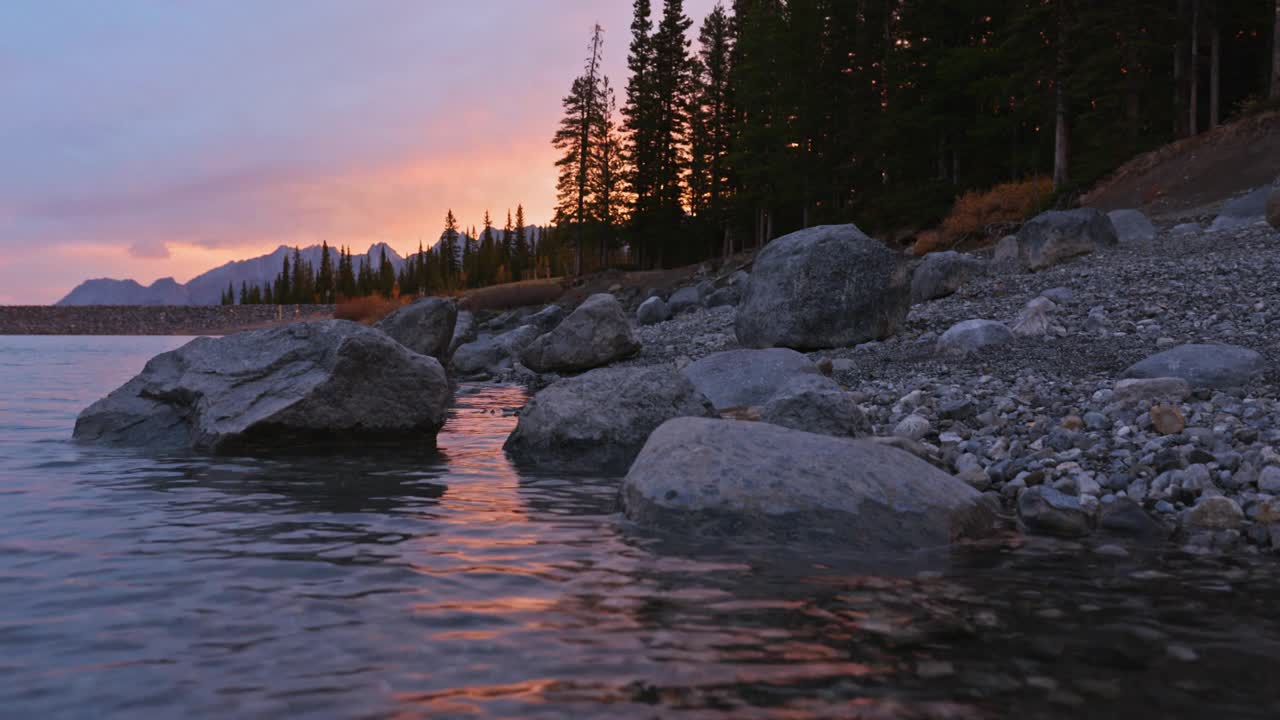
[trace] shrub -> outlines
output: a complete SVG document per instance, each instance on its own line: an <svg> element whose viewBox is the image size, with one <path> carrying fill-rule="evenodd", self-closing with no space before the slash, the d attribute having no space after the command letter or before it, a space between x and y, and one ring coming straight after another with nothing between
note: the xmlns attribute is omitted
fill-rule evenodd
<svg viewBox="0 0 1280 720"><path fill-rule="evenodd" d="M563 293L564 287L560 278L550 278L524 281L486 287L465 292L460 303L460 308L471 311L486 310L501 311L524 306L547 304L556 301Z"/></svg>
<svg viewBox="0 0 1280 720"><path fill-rule="evenodd" d="M1053 196L1052 181L1046 177L1036 177L1027 180L1003 184L986 191L970 191L958 198L951 210L938 228L920 233L914 247L915 254L921 255L938 250L948 249L967 239L987 237L988 228L999 229L1003 226L1020 224L1041 210Z"/></svg>
<svg viewBox="0 0 1280 720"><path fill-rule="evenodd" d="M334 311L334 318L353 321L371 325L382 319L398 308L412 300L411 296L388 298L378 295L372 295L354 298L339 298Z"/></svg>

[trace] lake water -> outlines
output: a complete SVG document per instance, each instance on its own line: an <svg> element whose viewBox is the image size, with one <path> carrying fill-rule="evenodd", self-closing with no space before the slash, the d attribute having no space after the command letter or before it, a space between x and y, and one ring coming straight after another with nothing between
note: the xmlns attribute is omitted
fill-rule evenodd
<svg viewBox="0 0 1280 720"><path fill-rule="evenodd" d="M1014 541L887 562L822 547L754 545L651 536L628 526L616 512L616 480L521 476L500 451L523 391L495 386L464 388L434 461L371 457L246 459L156 456L75 445L69 439L77 411L136 373L151 355L180 345L180 338L0 337L0 716L18 718L384 717L889 718L1280 718L1280 558L1200 558L1168 548L1137 548L1120 559L1071 544Z"/></svg>

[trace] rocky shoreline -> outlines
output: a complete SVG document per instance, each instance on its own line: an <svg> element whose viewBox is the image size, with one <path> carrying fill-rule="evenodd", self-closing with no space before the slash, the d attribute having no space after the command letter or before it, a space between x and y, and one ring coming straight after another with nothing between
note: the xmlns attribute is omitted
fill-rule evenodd
<svg viewBox="0 0 1280 720"><path fill-rule="evenodd" d="M208 306L0 306L0 335L225 335L246 330L257 329L303 320L316 320L333 318L334 305L308 305L288 306L266 305Z"/></svg>

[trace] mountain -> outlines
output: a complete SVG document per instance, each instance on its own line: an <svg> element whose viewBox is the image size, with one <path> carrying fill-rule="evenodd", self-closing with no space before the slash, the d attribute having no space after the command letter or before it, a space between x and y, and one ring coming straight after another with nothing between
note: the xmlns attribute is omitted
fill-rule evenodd
<svg viewBox="0 0 1280 720"><path fill-rule="evenodd" d="M275 279L282 267L285 256L292 258L293 249L282 245L269 254L249 259L230 262L199 275L183 285L170 278L159 279L149 286L143 286L134 280L98 279L84 281L55 304L62 306L77 305L209 305L218 304L229 283L238 294L242 283L262 285ZM353 261L358 270L361 257L367 257L375 269L385 248L389 260L398 271L405 261L396 251L385 243L372 244L364 255L353 255ZM299 254L315 267L319 267L322 249L317 245L301 249ZM336 249L330 248L335 264L337 259Z"/></svg>

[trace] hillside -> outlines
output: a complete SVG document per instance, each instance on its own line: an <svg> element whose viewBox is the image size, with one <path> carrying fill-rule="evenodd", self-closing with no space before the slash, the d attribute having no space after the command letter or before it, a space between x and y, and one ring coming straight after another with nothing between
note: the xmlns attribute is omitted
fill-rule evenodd
<svg viewBox="0 0 1280 720"><path fill-rule="evenodd" d="M1129 161L1101 182L1082 199L1082 204L1104 210L1137 208L1156 218L1175 218L1206 212L1221 201L1276 181L1280 173L1280 112L1272 112L1241 120L1195 137L1170 144Z"/></svg>

